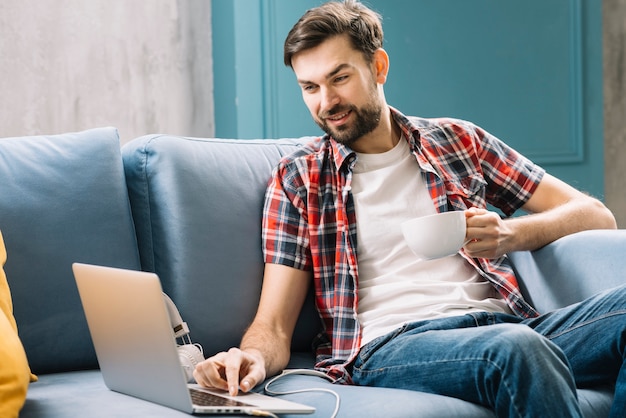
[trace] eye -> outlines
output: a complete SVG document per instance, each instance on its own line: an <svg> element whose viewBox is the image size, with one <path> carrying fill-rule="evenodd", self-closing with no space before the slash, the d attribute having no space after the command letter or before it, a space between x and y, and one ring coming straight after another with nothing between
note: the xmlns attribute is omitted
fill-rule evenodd
<svg viewBox="0 0 626 418"><path fill-rule="evenodd" d="M304 92L311 93L315 91L317 87L317 86L310 84L304 84L306 85L302 85L302 87L301 87Z"/></svg>
<svg viewBox="0 0 626 418"><path fill-rule="evenodd" d="M347 80L348 79L348 75L341 75L335 78L335 83L340 83Z"/></svg>

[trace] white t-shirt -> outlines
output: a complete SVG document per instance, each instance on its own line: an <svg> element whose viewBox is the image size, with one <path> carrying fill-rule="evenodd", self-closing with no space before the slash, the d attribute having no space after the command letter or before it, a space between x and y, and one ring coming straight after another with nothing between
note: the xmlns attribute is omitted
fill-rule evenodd
<svg viewBox="0 0 626 418"><path fill-rule="evenodd" d="M435 214L436 210L414 156L410 153L409 143L402 137L397 146L387 152L379 154L357 154L351 187L355 205L357 221L357 250L359 283L358 290L358 317L362 327L362 345L409 322L463 314L478 311L510 312L509 308L491 284L481 277L475 269L460 255L429 261L418 260L405 243L400 226L403 221L416 217Z"/></svg>

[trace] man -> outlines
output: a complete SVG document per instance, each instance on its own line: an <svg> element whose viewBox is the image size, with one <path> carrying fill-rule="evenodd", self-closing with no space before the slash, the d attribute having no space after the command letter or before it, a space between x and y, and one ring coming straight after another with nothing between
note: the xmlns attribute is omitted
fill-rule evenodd
<svg viewBox="0 0 626 418"><path fill-rule="evenodd" d="M405 388L457 397L493 408L499 416L580 416L575 386L615 382L624 361L626 288L621 287L576 306L540 316L522 297L505 253L517 250L533 250L566 235L585 229L616 228L612 214L598 201L561 182L477 126L461 120L406 117L386 104L383 87L389 70L389 57L382 47L383 33L379 15L355 1L330 2L307 12L291 30L285 42L285 64L293 68L311 117L328 134L281 161L268 186L263 219L263 240L266 265L262 293L256 317L238 347L216 355L200 364L193 375L200 384L229 390L233 394L248 390L287 366L292 332L311 279L316 288L316 303L325 328L317 342L317 367L339 383ZM406 219L452 210L465 210L468 243L455 257L423 262L410 255L398 226ZM626 407L625 376L619 377L613 410L614 417ZM509 215L521 208L531 215L505 219L486 209L488 202Z"/></svg>

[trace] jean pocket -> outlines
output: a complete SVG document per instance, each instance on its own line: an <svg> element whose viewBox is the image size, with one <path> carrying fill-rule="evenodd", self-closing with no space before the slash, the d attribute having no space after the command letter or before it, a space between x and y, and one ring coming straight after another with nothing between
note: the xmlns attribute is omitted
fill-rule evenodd
<svg viewBox="0 0 626 418"><path fill-rule="evenodd" d="M365 345L361 349L354 363L354 369L359 368L359 366L367 362L370 357L377 351L386 344L397 336L404 332L408 325L406 324L391 332L376 338Z"/></svg>

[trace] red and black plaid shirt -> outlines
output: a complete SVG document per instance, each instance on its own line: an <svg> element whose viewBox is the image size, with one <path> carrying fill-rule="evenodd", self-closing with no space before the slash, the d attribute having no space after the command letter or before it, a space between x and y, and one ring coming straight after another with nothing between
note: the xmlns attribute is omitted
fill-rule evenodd
<svg viewBox="0 0 626 418"><path fill-rule="evenodd" d="M265 262L285 265L299 269L313 271L316 304L325 328L316 341L317 357L316 367L342 383L351 383L351 378L346 368L359 352L361 339L360 326L357 318L358 288L357 245L355 208L350 186L356 153L325 135L283 159L275 169L266 194L262 234ZM427 119L405 116L391 107L392 115L408 141L422 173L437 211L465 210L471 207L486 208L488 203L510 216L528 200L543 177L545 171L482 129L468 122L454 119ZM523 299L513 270L506 256L496 259L473 259L466 256L462 249L461 254L495 287L515 313L524 317L536 316L537 312Z"/></svg>

